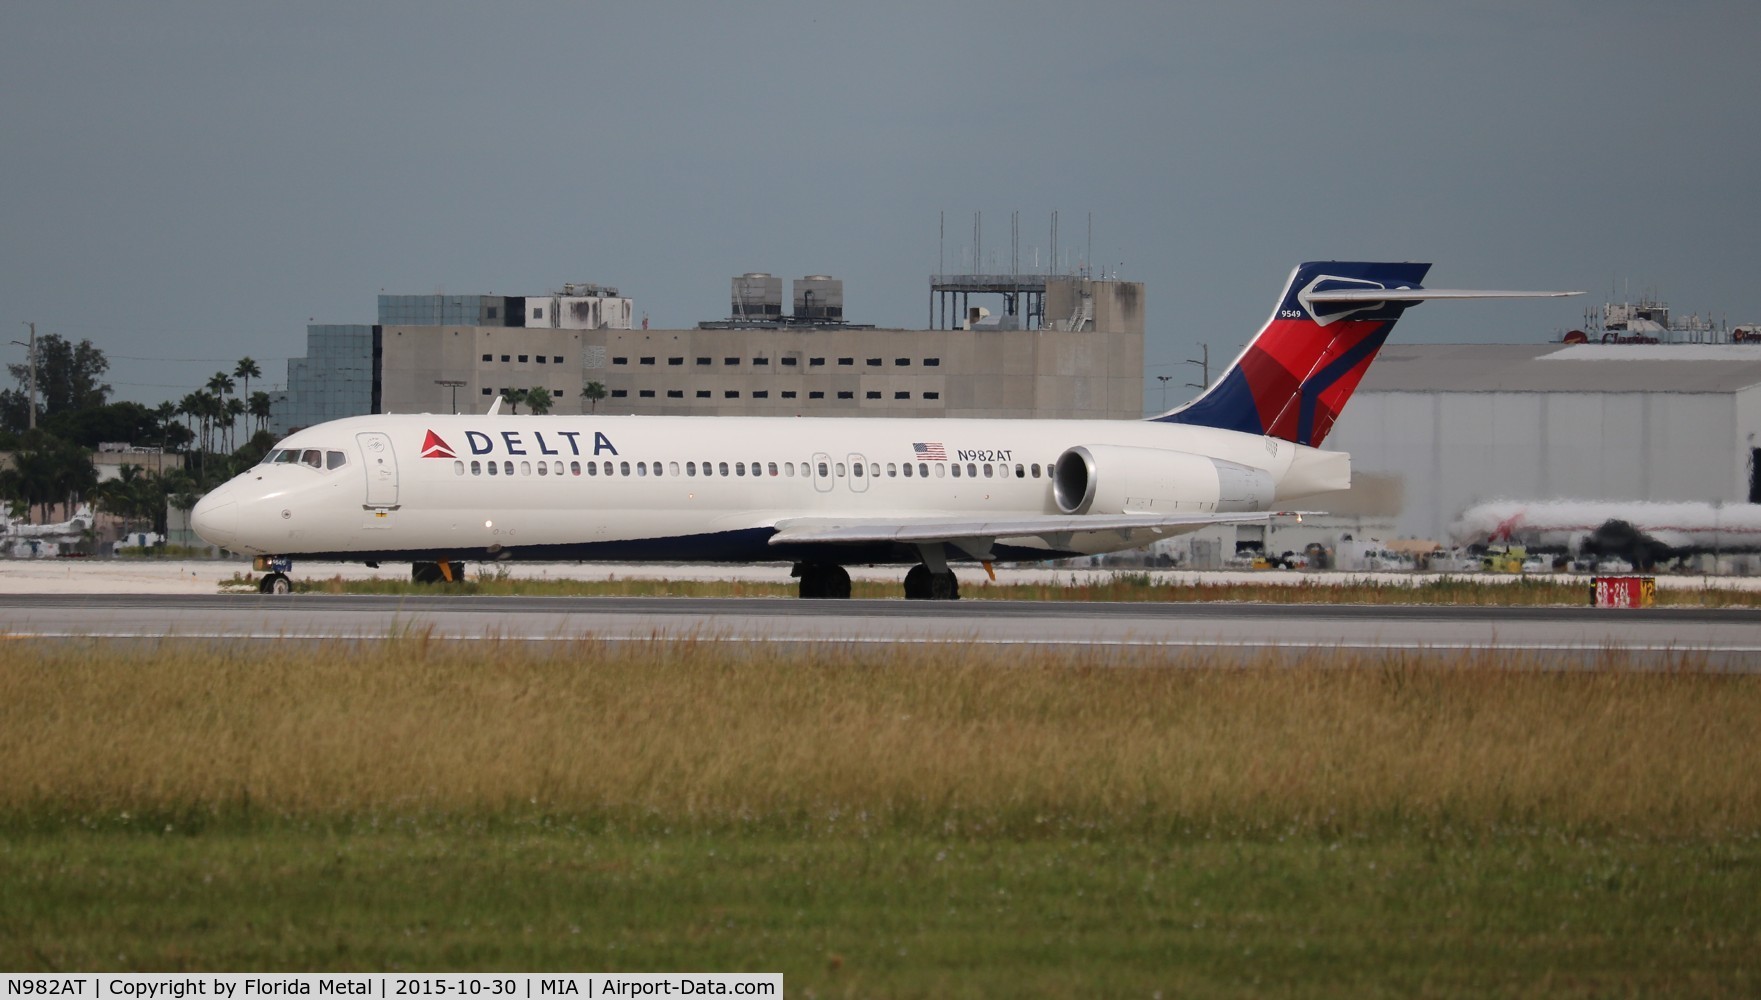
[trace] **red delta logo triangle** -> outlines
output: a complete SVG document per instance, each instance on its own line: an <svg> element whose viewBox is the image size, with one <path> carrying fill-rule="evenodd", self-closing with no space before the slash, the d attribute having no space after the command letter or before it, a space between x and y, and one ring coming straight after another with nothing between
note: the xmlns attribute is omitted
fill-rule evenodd
<svg viewBox="0 0 1761 1000"><path fill-rule="evenodd" d="M456 458L456 456L449 446L432 430L427 430L421 449L422 457L447 459Z"/></svg>

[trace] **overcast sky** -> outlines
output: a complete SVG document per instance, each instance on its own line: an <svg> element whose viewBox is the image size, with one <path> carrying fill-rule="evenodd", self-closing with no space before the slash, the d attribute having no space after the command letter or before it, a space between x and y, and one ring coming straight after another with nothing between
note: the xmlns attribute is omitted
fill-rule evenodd
<svg viewBox="0 0 1761 1000"><path fill-rule="evenodd" d="M1677 310L1761 322L1760 3L1596 1L1263 3L877 3L97 3L9 0L0 10L0 320L22 341L26 322L106 350L119 399L174 400L248 353L278 385L310 322L373 323L378 293L544 293L572 280L616 285L660 328L726 316L731 276L747 271L842 277L851 321L922 329L929 321L929 273L970 267L973 213L983 212L984 267L1008 269L1011 212L1020 212L1023 268L1045 258L1054 208L1064 250L1084 254L1092 215L1094 267L1147 284L1147 372L1195 379L1198 344L1226 362L1269 312L1288 269L1303 259L1433 260L1430 286L1588 289L1576 301L1433 303L1411 313L1394 336L1421 342L1538 341L1572 327L1613 289L1657 292Z"/></svg>

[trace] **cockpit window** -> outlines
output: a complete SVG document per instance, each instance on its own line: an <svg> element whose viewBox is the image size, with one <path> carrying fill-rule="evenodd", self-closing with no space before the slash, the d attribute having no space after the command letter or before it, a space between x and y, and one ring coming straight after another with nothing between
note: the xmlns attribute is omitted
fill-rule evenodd
<svg viewBox="0 0 1761 1000"><path fill-rule="evenodd" d="M343 467L347 461L345 453L341 451L331 450L326 452L326 468L332 470Z"/></svg>
<svg viewBox="0 0 1761 1000"><path fill-rule="evenodd" d="M300 459L302 463L321 470L323 466L322 454L320 450L316 449L307 449L302 452Z"/></svg>

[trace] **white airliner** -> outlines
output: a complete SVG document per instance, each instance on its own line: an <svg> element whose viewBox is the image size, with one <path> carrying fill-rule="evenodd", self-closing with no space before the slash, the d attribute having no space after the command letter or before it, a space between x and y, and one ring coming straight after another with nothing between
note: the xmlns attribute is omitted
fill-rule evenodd
<svg viewBox="0 0 1761 1000"><path fill-rule="evenodd" d="M1495 501L1468 508L1450 529L1451 540L1459 545L1522 544L1533 550L1623 558L1639 569L1652 568L1656 563L1700 553L1761 552L1761 505L1738 503L1553 500L1549 501Z"/></svg>
<svg viewBox="0 0 1761 1000"><path fill-rule="evenodd" d="M1318 447L1403 310L1424 299L1554 296L1577 293L1431 290L1420 287L1428 263L1314 262L1295 268L1269 321L1216 384L1191 403L1154 418L1136 421L499 415L369 415L329 422L290 434L257 466L206 495L191 512L194 529L211 544L261 557L264 592L286 593L292 556L364 562L410 560L417 579L454 579L466 560L793 561L802 597L848 597L851 564L906 564L905 597L953 600L959 592L949 561L1049 559L1127 549L1209 525L1269 521L1296 498L1349 487L1350 456Z"/></svg>

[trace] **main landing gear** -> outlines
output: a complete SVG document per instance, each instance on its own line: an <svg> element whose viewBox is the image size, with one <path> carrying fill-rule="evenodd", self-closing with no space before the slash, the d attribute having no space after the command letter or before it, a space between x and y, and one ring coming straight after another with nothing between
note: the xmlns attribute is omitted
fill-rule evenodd
<svg viewBox="0 0 1761 1000"><path fill-rule="evenodd" d="M800 579L799 596L805 599L848 599L852 593L849 573L841 566L830 564L796 563L790 574ZM904 579L904 597L909 600L959 600L958 582L952 570L933 571L921 563L910 570Z"/></svg>
<svg viewBox="0 0 1761 1000"><path fill-rule="evenodd" d="M799 597L806 599L848 599L851 595L851 582L848 572L841 566L830 564L796 563L791 571L791 576L800 578Z"/></svg>
<svg viewBox="0 0 1761 1000"><path fill-rule="evenodd" d="M417 584L435 584L443 582L458 582L464 579L465 563L457 561L430 562L413 562L411 568L411 580Z"/></svg>

